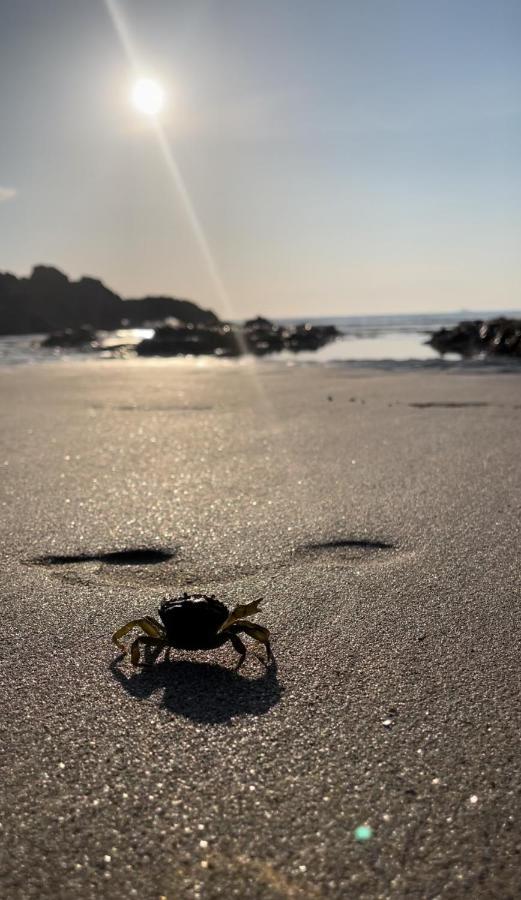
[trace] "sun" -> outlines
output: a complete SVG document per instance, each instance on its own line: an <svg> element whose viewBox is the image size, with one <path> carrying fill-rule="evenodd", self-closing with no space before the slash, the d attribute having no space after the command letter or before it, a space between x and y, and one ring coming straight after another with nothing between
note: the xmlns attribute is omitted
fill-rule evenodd
<svg viewBox="0 0 521 900"><path fill-rule="evenodd" d="M145 115L153 117L159 114L164 105L165 99L165 93L163 88L159 82L149 78L140 78L135 83L132 89L131 96L132 103L137 110Z"/></svg>

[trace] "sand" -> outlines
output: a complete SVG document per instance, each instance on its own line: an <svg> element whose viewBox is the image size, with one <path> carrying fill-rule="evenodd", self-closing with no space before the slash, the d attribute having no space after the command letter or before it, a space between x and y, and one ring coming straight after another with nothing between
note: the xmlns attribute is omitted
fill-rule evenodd
<svg viewBox="0 0 521 900"><path fill-rule="evenodd" d="M519 374L484 371L374 371L363 369L137 361L21 367L1 371L0 497L2 516L1 552L2 829L1 894L7 898L350 898L518 898L520 876L519 469L521 398ZM252 652L238 675L231 645L211 653L179 654L148 672L118 661L109 639L113 629L139 614L154 614L161 596L186 590L213 592L230 606L264 596L259 622L271 629L277 666L267 670ZM369 840L356 841L354 829L370 825Z"/></svg>

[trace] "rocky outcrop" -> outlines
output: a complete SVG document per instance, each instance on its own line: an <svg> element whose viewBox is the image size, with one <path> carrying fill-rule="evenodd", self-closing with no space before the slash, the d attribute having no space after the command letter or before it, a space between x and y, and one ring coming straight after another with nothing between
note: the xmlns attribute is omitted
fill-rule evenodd
<svg viewBox="0 0 521 900"><path fill-rule="evenodd" d="M427 343L434 347L440 354L451 353L456 353L464 357L472 357L480 354L493 355L521 358L521 319L511 319L502 317L486 321L482 320L463 321L452 328L443 328L433 333Z"/></svg>
<svg viewBox="0 0 521 900"><path fill-rule="evenodd" d="M195 326L178 326L164 325L155 329L154 336L139 343L136 348L137 354L141 356L211 355L230 356L237 356L240 352L234 331L230 326L222 325L213 327Z"/></svg>
<svg viewBox="0 0 521 900"><path fill-rule="evenodd" d="M208 327L200 326L176 327L167 325L156 328L154 336L141 342L136 348L138 355L147 356L203 355L236 356L249 352L258 356L289 350L296 352L307 350L315 350L336 338L340 334L334 326L314 326L309 324L292 327L279 326L265 319L258 317L248 321L242 326L226 323Z"/></svg>
<svg viewBox="0 0 521 900"><path fill-rule="evenodd" d="M279 326L261 317L245 322L242 337L244 343L249 351L257 355L290 350L296 353L309 350L314 351L337 338L340 333L334 325L312 325L308 323L295 326Z"/></svg>
<svg viewBox="0 0 521 900"><path fill-rule="evenodd" d="M124 300L105 286L101 281L86 276L77 281L70 281L66 275L56 268L39 265L35 266L29 278L19 278L9 273L0 273L0 334L16 334L50 332L69 329L76 329L87 324L95 330L114 330L122 325L139 326L172 318L197 324L216 324L220 321L213 312L201 308L190 301L166 297L150 297L134 300Z"/></svg>
<svg viewBox="0 0 521 900"><path fill-rule="evenodd" d="M131 299L123 301L124 317L124 324L130 327L138 327L147 322L157 322L175 318L183 323L189 323L197 325L217 325L220 320L212 311L203 309L193 302L182 299L175 299L164 296L148 296L142 299Z"/></svg>
<svg viewBox="0 0 521 900"><path fill-rule="evenodd" d="M97 338L97 333L88 326L82 326L76 329L67 329L64 331L52 333L43 340L40 345L42 347L54 348L55 347L85 348L89 347L93 348L96 344Z"/></svg>

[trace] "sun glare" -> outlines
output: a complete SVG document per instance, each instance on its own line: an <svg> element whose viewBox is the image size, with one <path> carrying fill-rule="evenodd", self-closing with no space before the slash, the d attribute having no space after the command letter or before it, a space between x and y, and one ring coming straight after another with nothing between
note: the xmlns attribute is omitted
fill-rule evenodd
<svg viewBox="0 0 521 900"><path fill-rule="evenodd" d="M164 105L165 95L163 88L157 81L147 78L141 78L134 84L131 95L132 103L137 110L146 115L151 116L155 116L160 112Z"/></svg>

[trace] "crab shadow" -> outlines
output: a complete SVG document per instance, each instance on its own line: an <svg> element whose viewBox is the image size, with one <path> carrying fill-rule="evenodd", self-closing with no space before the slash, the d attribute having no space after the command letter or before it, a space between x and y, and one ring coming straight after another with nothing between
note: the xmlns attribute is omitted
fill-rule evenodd
<svg viewBox="0 0 521 900"><path fill-rule="evenodd" d="M201 724L225 724L237 717L262 715L279 702L283 691L277 676L277 664L273 661L260 676L251 678L216 664L186 660L164 660L153 665L127 674L120 666L121 656L112 662L110 668L113 676L130 695L138 700L146 700L158 691L163 691L161 706L170 712Z"/></svg>

